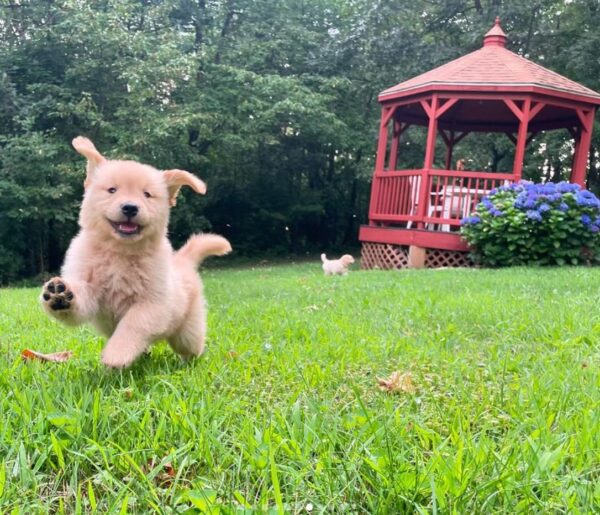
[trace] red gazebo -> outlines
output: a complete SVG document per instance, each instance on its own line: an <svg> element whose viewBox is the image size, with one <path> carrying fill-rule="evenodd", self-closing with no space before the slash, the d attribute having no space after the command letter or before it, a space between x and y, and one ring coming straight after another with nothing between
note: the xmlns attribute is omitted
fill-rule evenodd
<svg viewBox="0 0 600 515"><path fill-rule="evenodd" d="M369 210L369 223L360 227L359 239L362 243L363 268L391 268L464 265L468 263L466 244L458 232L460 220L472 211L483 195L496 186L521 179L526 146L541 131L567 129L575 142L570 181L584 186L595 111L600 103L600 94L505 49L506 36L497 17L494 27L485 35L482 48L439 67L381 92L379 98L382 108L377 154ZM458 162L457 170L451 170L454 146L469 134L478 133L503 133L515 143L514 163L510 173L464 171ZM414 125L428 128L423 165L421 169L397 169L399 145L402 135L407 128ZM438 136L444 141L446 149L444 169L434 168L435 147Z"/></svg>

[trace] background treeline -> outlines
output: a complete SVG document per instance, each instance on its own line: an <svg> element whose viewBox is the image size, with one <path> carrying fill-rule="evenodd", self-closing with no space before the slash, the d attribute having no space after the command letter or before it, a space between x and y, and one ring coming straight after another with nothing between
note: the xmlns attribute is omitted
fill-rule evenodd
<svg viewBox="0 0 600 515"><path fill-rule="evenodd" d="M171 236L176 246L192 231L211 230L227 235L241 254L292 253L356 246L358 224L365 221L379 118L378 91L481 46L482 37L498 14L509 37L509 48L600 91L600 3L596 0L505 0L0 0L0 283L56 270L77 227L78 204L82 195L83 161L70 147L70 140L77 134L88 135L107 156L134 158L161 168L177 167L195 172L209 184L209 194L203 199L184 194L172 216ZM529 172L562 176L570 163L565 136L544 136L528 157ZM510 167L510 144L506 138L466 138L463 149L478 169ZM417 162L423 157L418 130L405 143L404 156ZM596 130L593 143L591 187L598 183L595 149L600 145L600 131Z"/></svg>

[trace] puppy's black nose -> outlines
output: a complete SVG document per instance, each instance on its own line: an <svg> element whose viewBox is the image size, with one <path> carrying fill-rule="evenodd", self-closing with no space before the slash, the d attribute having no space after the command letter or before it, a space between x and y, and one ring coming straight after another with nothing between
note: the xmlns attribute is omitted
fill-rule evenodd
<svg viewBox="0 0 600 515"><path fill-rule="evenodd" d="M131 218L137 215L138 211L139 210L137 205L130 203L126 203L121 205L121 210L126 217Z"/></svg>

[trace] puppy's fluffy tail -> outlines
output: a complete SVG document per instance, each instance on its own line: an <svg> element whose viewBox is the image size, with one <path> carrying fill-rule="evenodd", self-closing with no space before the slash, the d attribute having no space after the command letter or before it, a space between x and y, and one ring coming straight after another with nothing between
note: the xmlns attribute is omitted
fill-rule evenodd
<svg viewBox="0 0 600 515"><path fill-rule="evenodd" d="M321 254L321 259L324 264L326 260L327 260L326 255L325 253L324 253Z"/></svg>
<svg viewBox="0 0 600 515"><path fill-rule="evenodd" d="M214 234L199 234L191 236L186 243L177 251L175 255L178 259L182 259L191 263L197 267L207 256L219 256L224 255L230 252L232 248L228 240L221 236Z"/></svg>

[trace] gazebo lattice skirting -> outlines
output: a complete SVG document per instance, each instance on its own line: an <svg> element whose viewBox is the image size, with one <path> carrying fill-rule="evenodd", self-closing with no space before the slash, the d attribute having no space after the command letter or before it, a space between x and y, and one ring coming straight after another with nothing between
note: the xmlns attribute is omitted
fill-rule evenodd
<svg viewBox="0 0 600 515"><path fill-rule="evenodd" d="M491 189L521 179L526 147L542 131L566 129L575 142L570 181L584 186L595 111L600 103L600 94L505 49L506 37L497 18L494 27L486 34L482 48L435 69L383 91L378 97L382 107L378 146L369 207L369 223L360 227L359 239L362 243L363 267L380 269L432 266L469 266L468 248L458 231L461 219L471 213L479 202ZM513 168L508 174L484 171L451 170L454 147L470 133L504 133L515 145ZM418 169L401 169L397 167L401 135L411 126L428 127L423 167ZM434 167L437 136L444 141L446 148L443 170Z"/></svg>
<svg viewBox="0 0 600 515"><path fill-rule="evenodd" d="M418 267L418 262L415 266L411 263L410 246L395 245L382 243L364 242L361 249L361 267L366 270L377 269L389 270L390 269L398 269ZM458 267L469 267L474 265L469 256L468 252L439 249L424 249L424 268L431 268Z"/></svg>

